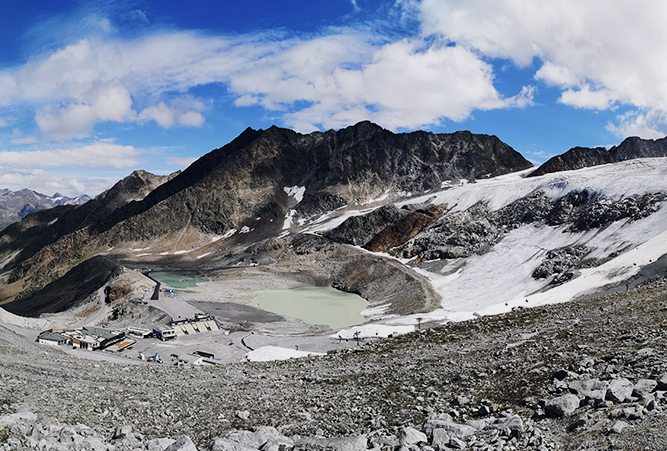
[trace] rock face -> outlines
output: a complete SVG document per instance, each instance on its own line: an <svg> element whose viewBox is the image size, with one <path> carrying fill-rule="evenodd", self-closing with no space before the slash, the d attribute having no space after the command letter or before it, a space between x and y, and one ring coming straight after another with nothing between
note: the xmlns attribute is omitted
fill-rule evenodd
<svg viewBox="0 0 667 451"><path fill-rule="evenodd" d="M394 223L404 216L406 212L399 210L395 205L387 205L379 208L365 215L351 217L347 219L339 226L331 230L324 234L325 237L334 241L346 244L357 245L364 245L370 241L373 237L390 225Z"/></svg>
<svg viewBox="0 0 667 451"><path fill-rule="evenodd" d="M543 164L530 174L529 177L533 177L556 172L578 169L633 159L651 157L663 157L667 156L667 138L655 140L648 140L635 137L628 137L619 146L615 146L608 150L602 147L591 148L577 147L571 149L565 153L554 157Z"/></svg>
<svg viewBox="0 0 667 451"><path fill-rule="evenodd" d="M370 240L364 247L373 252L382 252L391 249L404 243L416 235L423 229L441 216L446 210L446 206L442 205L435 205L424 209L412 211L384 229Z"/></svg>
<svg viewBox="0 0 667 451"><path fill-rule="evenodd" d="M90 221L80 208L62 214L30 219L39 227L30 231L23 221L0 236L0 256L9 257L18 252L4 269L12 269L9 283L25 283L25 294L36 290L64 274L75 265L101 251L124 242L175 239L185 234L221 236L231 230L254 230L253 241L281 234L281 224L309 215L321 213L322 206L337 207L344 203L361 202L380 196L420 192L440 187L446 181L494 176L531 167L530 163L496 137L465 132L438 135L424 132L395 134L367 121L341 130L305 135L275 127L265 130L248 129L229 144L202 157L180 174L156 184L144 195L129 203L127 197L118 196L119 202L113 203L115 189L110 190L95 203L103 212L84 210L96 219ZM142 174L136 174L125 185L149 186Z"/></svg>

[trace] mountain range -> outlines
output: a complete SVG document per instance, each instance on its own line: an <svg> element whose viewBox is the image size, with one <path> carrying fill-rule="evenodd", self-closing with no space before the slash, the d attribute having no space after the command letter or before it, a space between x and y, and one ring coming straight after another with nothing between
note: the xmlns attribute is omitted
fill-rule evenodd
<svg viewBox="0 0 667 451"><path fill-rule="evenodd" d="M362 295L372 305L371 319L417 315L437 320L467 318L522 306L556 302L599 290L640 283L661 273L662 256L667 250L655 245L664 231L663 205L667 195L666 142L629 138L612 150L575 148L535 169L531 163L496 137L465 132L438 134L423 132L396 134L366 121L344 129L304 135L274 126L266 130L247 129L232 142L201 157L183 172L159 177L142 171L134 172L106 192L82 205L69 205L33 213L0 232L0 260L3 270L0 298L4 308L16 314L36 316L55 312L83 303L89 295L112 283L115 266L175 268L212 274L231 267L255 267L298 284L328 286ZM99 278L87 278L86 290L63 290L81 276L104 268Z"/></svg>
<svg viewBox="0 0 667 451"><path fill-rule="evenodd" d="M31 190L25 189L17 191L13 191L6 189L0 189L0 230L15 222L19 221L29 214L38 211L65 205L80 205L92 199L86 195L79 196L72 198L56 193L52 196L48 196Z"/></svg>

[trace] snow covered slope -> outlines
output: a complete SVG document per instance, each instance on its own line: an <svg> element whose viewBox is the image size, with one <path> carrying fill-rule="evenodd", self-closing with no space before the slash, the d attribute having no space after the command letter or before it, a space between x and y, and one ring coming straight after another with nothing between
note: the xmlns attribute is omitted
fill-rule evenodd
<svg viewBox="0 0 667 451"><path fill-rule="evenodd" d="M443 298L442 307L433 313L393 319L394 324L415 324L417 316L427 320L460 320L482 315L499 313L515 308L562 302L597 290L611 284L617 284L636 274L642 267L655 261L667 251L667 208L660 202L660 208L640 219L626 218L586 230L574 230L571 224L549 225L542 221L520 224L506 232L488 251L432 262L422 262L391 253L402 262L428 278ZM534 178L525 178L527 171L461 185L401 202L398 206L429 201L433 204L444 203L453 208L446 218L463 217L470 208L483 203L487 211L494 212L535 193L545 196L550 206L571 193L587 192L589 197L611 203L630 197L667 192L667 158L648 158L547 175ZM550 251L573 248L585 250L586 263L577 268L574 278L559 285L550 278L535 278L533 274L544 261ZM338 217L312 226L310 232L332 229L346 218ZM349 215L366 213L366 211L345 213Z"/></svg>

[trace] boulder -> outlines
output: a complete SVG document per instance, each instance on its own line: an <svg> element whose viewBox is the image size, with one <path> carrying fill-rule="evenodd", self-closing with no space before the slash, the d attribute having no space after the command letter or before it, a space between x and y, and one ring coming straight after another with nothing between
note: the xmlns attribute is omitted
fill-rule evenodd
<svg viewBox="0 0 667 451"><path fill-rule="evenodd" d="M355 451L367 449L367 438L364 434L359 436L329 438L315 437L306 437L296 440L296 445L313 445L328 449L332 449L338 451Z"/></svg>
<svg viewBox="0 0 667 451"><path fill-rule="evenodd" d="M212 451L245 451L249 449L257 450L266 445L269 450L273 444L284 445L288 448L292 448L295 444L291 439L281 434L278 430L273 427L267 426L256 427L255 432L245 431L234 431L225 438L217 438L214 444Z"/></svg>
<svg viewBox="0 0 667 451"><path fill-rule="evenodd" d="M186 436L182 436L177 438L175 442L168 446L164 451L198 451L197 448L189 437Z"/></svg>
<svg viewBox="0 0 667 451"><path fill-rule="evenodd" d="M644 395L652 393L658 386L658 382L654 380L648 379L641 379L633 386L632 396L639 398L642 398Z"/></svg>
<svg viewBox="0 0 667 451"><path fill-rule="evenodd" d="M175 442L175 439L165 438L158 438L147 441L147 446L147 451L163 451Z"/></svg>
<svg viewBox="0 0 667 451"><path fill-rule="evenodd" d="M498 430L502 432L506 432L511 437L519 438L523 435L524 431L524 426L522 418L518 415L509 416L498 418L486 425L483 429L486 430Z"/></svg>
<svg viewBox="0 0 667 451"><path fill-rule="evenodd" d="M437 449L442 449L450 442L450 437L447 432L443 429L434 429L432 434L432 438L431 445Z"/></svg>
<svg viewBox="0 0 667 451"><path fill-rule="evenodd" d="M619 434L623 432L623 430L630 426L629 424L621 420L618 420L611 426L610 431L612 433Z"/></svg>
<svg viewBox="0 0 667 451"><path fill-rule="evenodd" d="M579 380L570 382L568 385L569 390L581 398L587 400L591 399L596 400L604 400L605 398L609 383L595 379L591 379L589 380Z"/></svg>
<svg viewBox="0 0 667 451"><path fill-rule="evenodd" d="M547 402L545 406L545 412L547 416L554 418L559 418L572 413L580 406L580 400L575 394L568 394L563 396L557 397Z"/></svg>
<svg viewBox="0 0 667 451"><path fill-rule="evenodd" d="M628 379L624 378L618 378L613 380L612 380L606 392L605 399L612 401L616 403L621 403L632 396L634 386Z"/></svg>
<svg viewBox="0 0 667 451"><path fill-rule="evenodd" d="M437 429L441 429L447 433L451 437L463 438L472 435L479 430L469 425L456 423L450 420L445 420L431 419L426 422L423 427L423 431L429 436L432 436L434 431Z"/></svg>
<svg viewBox="0 0 667 451"><path fill-rule="evenodd" d="M407 426L408 427L402 427L399 432L400 442L400 446L408 446L415 445L419 443L428 443L427 435L411 427Z"/></svg>

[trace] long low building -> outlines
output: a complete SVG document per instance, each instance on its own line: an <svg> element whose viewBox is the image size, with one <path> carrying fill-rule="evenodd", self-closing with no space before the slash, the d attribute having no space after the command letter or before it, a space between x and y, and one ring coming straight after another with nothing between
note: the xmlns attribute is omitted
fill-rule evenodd
<svg viewBox="0 0 667 451"><path fill-rule="evenodd" d="M194 317L195 318L177 321L174 321L168 324L176 331L176 334L180 336L219 330L218 326L214 319L208 315L204 315L199 314Z"/></svg>
<svg viewBox="0 0 667 451"><path fill-rule="evenodd" d="M86 326L82 328L50 330L42 332L38 337L37 341L42 344L55 345L63 345L70 344L75 348L86 349L91 351L105 348L124 339L125 335L124 331L114 331L92 326Z"/></svg>
<svg viewBox="0 0 667 451"><path fill-rule="evenodd" d="M56 332L49 330L40 333L37 339L37 343L56 346L61 345L71 344L71 338Z"/></svg>

